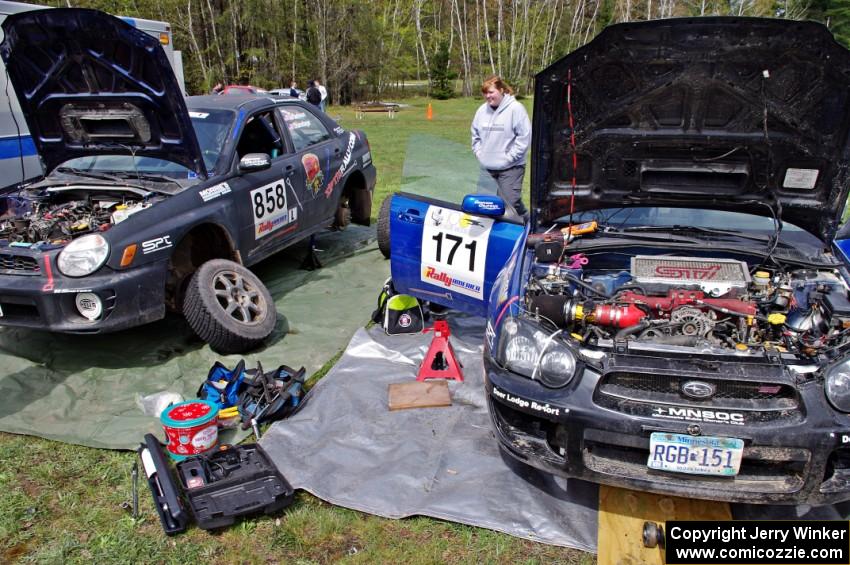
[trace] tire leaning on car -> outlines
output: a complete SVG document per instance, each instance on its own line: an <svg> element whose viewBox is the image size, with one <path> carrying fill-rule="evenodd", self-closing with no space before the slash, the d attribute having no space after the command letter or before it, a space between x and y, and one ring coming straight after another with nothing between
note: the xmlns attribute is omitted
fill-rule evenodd
<svg viewBox="0 0 850 565"><path fill-rule="evenodd" d="M222 354L241 353L259 346L273 331L276 323L276 313L273 300L268 290L252 272L238 263L223 259L213 259L202 264L190 279L183 303L183 313L188 323L198 336L209 344L214 351Z"/></svg>
<svg viewBox="0 0 850 565"><path fill-rule="evenodd" d="M390 195L383 200L379 212L377 224L377 240L379 250L386 259L390 259L390 207L392 195Z"/></svg>

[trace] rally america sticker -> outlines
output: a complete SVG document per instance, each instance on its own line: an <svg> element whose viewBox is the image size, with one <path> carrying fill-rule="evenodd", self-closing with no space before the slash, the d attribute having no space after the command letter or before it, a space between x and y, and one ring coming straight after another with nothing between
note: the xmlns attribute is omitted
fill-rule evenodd
<svg viewBox="0 0 850 565"><path fill-rule="evenodd" d="M463 212L438 206L430 205L427 211L423 227L421 249L421 281L432 285L436 285L460 294L482 299L488 242L494 219L469 215Z"/></svg>

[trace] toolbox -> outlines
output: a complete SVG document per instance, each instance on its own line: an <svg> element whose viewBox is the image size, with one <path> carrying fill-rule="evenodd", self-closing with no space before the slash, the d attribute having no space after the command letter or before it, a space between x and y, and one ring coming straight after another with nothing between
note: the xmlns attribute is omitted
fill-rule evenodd
<svg viewBox="0 0 850 565"><path fill-rule="evenodd" d="M197 524L202 529L215 529L233 524L237 517L249 514L262 513L271 514L291 504L294 497L294 490L258 444L224 446L216 451L186 459L177 463L177 471L183 492Z"/></svg>

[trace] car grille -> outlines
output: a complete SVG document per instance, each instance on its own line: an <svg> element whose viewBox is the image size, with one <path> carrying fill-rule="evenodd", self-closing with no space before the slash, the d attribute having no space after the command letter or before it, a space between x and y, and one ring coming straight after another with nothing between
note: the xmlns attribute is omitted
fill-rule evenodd
<svg viewBox="0 0 850 565"><path fill-rule="evenodd" d="M701 409L737 411L745 415L747 423L766 423L778 420L795 421L802 419L799 398L794 388L788 385L779 383L699 378L691 376L654 374L631 372L612 372L603 376L597 389L596 400L602 406L633 415L653 415L653 410L661 406L674 406ZM711 384L717 388L710 398L699 400L687 397L682 392L682 387L686 382L696 380Z"/></svg>
<svg viewBox="0 0 850 565"><path fill-rule="evenodd" d="M0 254L0 272L7 274L13 274L34 275L40 273L40 268L36 259L32 257L7 254Z"/></svg>

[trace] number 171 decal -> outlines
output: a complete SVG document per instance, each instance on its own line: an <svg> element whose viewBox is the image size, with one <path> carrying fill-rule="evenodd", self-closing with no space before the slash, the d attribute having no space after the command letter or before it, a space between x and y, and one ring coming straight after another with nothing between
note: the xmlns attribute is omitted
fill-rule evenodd
<svg viewBox="0 0 850 565"><path fill-rule="evenodd" d="M489 236L493 223L493 219L474 216L459 211L437 206L429 206L423 226L421 265L421 281L436 286L479 299L483 298L484 275Z"/></svg>

